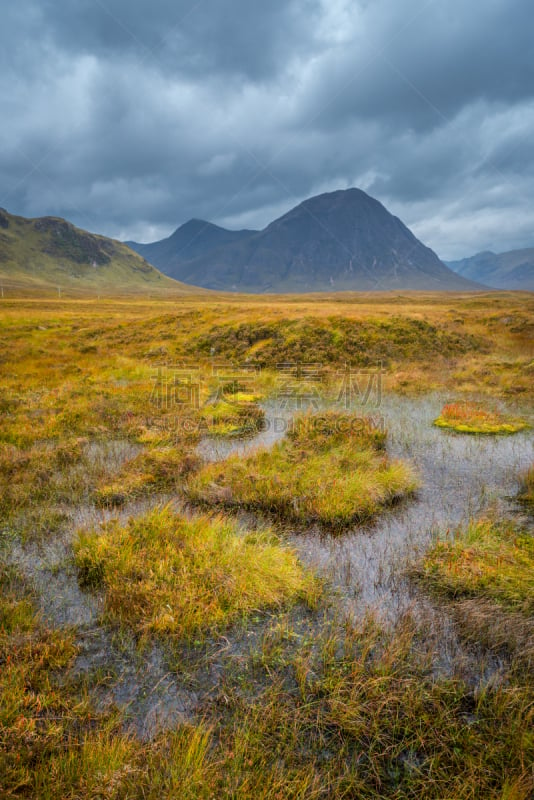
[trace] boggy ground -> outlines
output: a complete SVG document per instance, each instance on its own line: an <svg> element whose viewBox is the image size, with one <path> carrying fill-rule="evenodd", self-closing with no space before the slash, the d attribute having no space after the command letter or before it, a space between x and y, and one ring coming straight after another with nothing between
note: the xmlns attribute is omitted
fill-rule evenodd
<svg viewBox="0 0 534 800"><path fill-rule="evenodd" d="M419 485L415 475L406 463L389 459L385 450L386 433L375 426L370 418L339 411L296 415L284 438L270 449L256 449L249 457L234 456L221 463L206 466L187 482L187 496L194 502L230 508L244 508L272 514L282 520L292 520L302 524L318 522L335 529L343 528L354 522L367 520L378 514L381 509L412 494Z"/></svg>
<svg viewBox="0 0 534 800"><path fill-rule="evenodd" d="M343 297L243 301L238 298L148 303L122 301L46 303L23 301L3 305L0 591L0 788L5 797L82 798L212 797L529 798L534 790L533 693L528 651L531 621L529 576L513 536L529 543L529 506L513 499L529 491L528 467L534 462L531 432L499 439L460 437L431 425L444 404L468 398L531 422L533 297L499 294L483 296ZM412 464L422 483L415 497L340 535L286 523L273 530L255 515L213 522L179 500L208 457L247 452L282 435L274 426L241 443L212 437L203 412L235 373L217 360L222 356L239 361L239 390L252 402L261 395L265 417L290 418L296 391L310 404L346 401L347 363L375 371L380 358L384 372L381 393L350 395L352 412L383 416L387 457ZM454 594L424 579L432 559L441 559L447 537L464 548L464 533L484 525L501 533L497 543L469 539ZM287 363L314 362L312 373L295 375ZM187 580L192 590L183 609L177 589ZM488 624L496 609L506 616L506 626ZM287 368L276 371L280 353ZM329 486L327 471L318 478Z"/></svg>

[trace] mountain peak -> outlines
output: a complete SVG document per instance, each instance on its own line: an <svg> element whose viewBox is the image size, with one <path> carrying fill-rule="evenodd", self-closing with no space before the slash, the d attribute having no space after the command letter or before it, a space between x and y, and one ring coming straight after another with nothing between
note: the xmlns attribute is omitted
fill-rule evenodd
<svg viewBox="0 0 534 800"><path fill-rule="evenodd" d="M181 225L176 228L173 235L177 233L182 230L194 229L211 228L218 228L220 227L206 220L198 218L191 218Z"/></svg>
<svg viewBox="0 0 534 800"><path fill-rule="evenodd" d="M128 246L154 264L158 263L165 264L164 272L172 276L179 268L180 264L195 259L216 248L247 238L257 232L248 230L238 231L230 231L211 222L196 218L191 218L180 226L167 238L151 244L141 244L134 242L127 242Z"/></svg>
<svg viewBox="0 0 534 800"><path fill-rule="evenodd" d="M475 286L455 274L442 263L434 252L422 244L405 225L378 201L362 190L354 187L325 193L306 199L258 232L226 230L210 224L191 221L177 230L170 239L143 246L131 245L160 269L175 278L208 288L257 292L292 292L354 290L415 289L470 290Z"/></svg>
<svg viewBox="0 0 534 800"><path fill-rule="evenodd" d="M327 210L331 212L344 208L350 208L355 209L366 206L386 211L385 207L376 199L369 195L364 191L358 188L353 187L346 189L342 189L324 193L310 197L302 201L281 217L279 219L304 211L313 210Z"/></svg>

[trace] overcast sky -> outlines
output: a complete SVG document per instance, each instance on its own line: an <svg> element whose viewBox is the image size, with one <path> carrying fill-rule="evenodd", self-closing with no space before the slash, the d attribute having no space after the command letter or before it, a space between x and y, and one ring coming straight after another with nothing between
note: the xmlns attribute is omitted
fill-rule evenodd
<svg viewBox="0 0 534 800"><path fill-rule="evenodd" d="M0 36L0 205L23 216L60 215L90 230L119 238L149 241L160 238L191 217L205 218L229 227L261 227L311 194L358 185L382 202L443 258L462 257L483 249L503 250L534 245L534 48L532 0L519 0L195 0L7 0L2 5Z"/></svg>

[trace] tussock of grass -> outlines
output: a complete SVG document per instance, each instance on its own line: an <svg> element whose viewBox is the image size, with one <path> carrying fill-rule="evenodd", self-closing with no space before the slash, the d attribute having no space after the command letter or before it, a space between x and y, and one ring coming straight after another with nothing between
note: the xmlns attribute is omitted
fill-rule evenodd
<svg viewBox="0 0 534 800"><path fill-rule="evenodd" d="M3 797L30 796L26 789L31 785L34 771L40 759L47 759L54 750L62 746L65 730L62 716L83 715L83 707L73 713L73 703L69 704L59 691L53 680L53 672L68 665L75 654L71 635L46 631L39 626L31 599L21 578L13 569L0 562L0 792Z"/></svg>
<svg viewBox="0 0 534 800"><path fill-rule="evenodd" d="M528 505L534 507L534 464L525 473L522 477L520 495L519 494L520 499Z"/></svg>
<svg viewBox="0 0 534 800"><path fill-rule="evenodd" d="M506 653L511 659L511 668L513 672L532 674L534 670L534 616L525 614L520 611L508 611L500 604L477 597L470 597L465 599L460 599L453 602L451 608L458 629L463 639L476 646L482 646L494 651Z"/></svg>
<svg viewBox="0 0 534 800"><path fill-rule="evenodd" d="M124 464L118 475L110 482L104 481L97 489L95 493L95 501L102 506L120 506L134 499L153 492L176 491L181 488L184 478L200 466L200 459L189 447L180 448L154 448L141 453Z"/></svg>
<svg viewBox="0 0 534 800"><path fill-rule="evenodd" d="M514 434L530 427L525 420L509 417L495 411L490 411L477 404L468 402L461 402L448 404L444 406L439 417L433 421L436 426L453 430L459 433L480 434Z"/></svg>
<svg viewBox="0 0 534 800"><path fill-rule="evenodd" d="M438 541L434 547L426 556L417 571L422 580L434 591L455 598L479 598L496 603L504 609L530 616L534 615L534 537L518 528L515 524L507 522L477 521L472 523L465 529L458 530L452 541Z"/></svg>
<svg viewBox="0 0 534 800"><path fill-rule="evenodd" d="M14 445L0 444L0 487L2 491L1 504L4 510L24 507L28 501L35 503L46 501L52 497L60 500L75 488L80 489L80 483L74 487L75 481L68 481L66 473L70 471L71 479L74 472L73 467L82 461L82 447L79 440L70 441L66 440L56 445L45 443L26 448L21 448Z"/></svg>
<svg viewBox="0 0 534 800"><path fill-rule="evenodd" d="M79 440L66 440L58 443L39 443L26 448L0 443L0 535L17 536L23 539L37 538L61 531L68 517L60 505L81 502L88 494L95 475L83 453L83 442Z"/></svg>
<svg viewBox="0 0 534 800"><path fill-rule="evenodd" d="M206 404L200 411L201 423L210 436L232 437L249 436L258 432L264 425L265 414L263 410L255 401L255 395L238 392L230 398L225 398Z"/></svg>
<svg viewBox="0 0 534 800"><path fill-rule="evenodd" d="M355 521L369 519L385 506L415 490L417 482L409 466L399 461L390 461L384 450L385 434L374 427L371 421L340 412L331 412L321 415L307 415L297 420L288 437L270 450L261 450L244 458L232 457L223 462L208 465L189 480L187 494L195 502L257 510L302 523L317 521L333 527L341 527Z"/></svg>
<svg viewBox="0 0 534 800"><path fill-rule="evenodd" d="M140 744L120 731L117 721L96 712L80 687L70 681L68 671L77 653L71 632L50 630L43 626L34 608L32 598L22 578L13 569L0 562L0 797L5 798L23 798L45 800L60 798L116 798L125 796L125 779L139 773Z"/></svg>
<svg viewBox="0 0 534 800"><path fill-rule="evenodd" d="M109 619L129 626L139 634L168 634L186 638L198 633L219 631L258 607L276 607L298 599L314 602L317 586L315 580L304 572L292 550L282 545L272 532L245 533L240 531L234 522L221 518L202 517L187 519L164 506L123 524L112 520L100 530L79 534L75 547L75 557L81 585L104 588L106 613Z"/></svg>

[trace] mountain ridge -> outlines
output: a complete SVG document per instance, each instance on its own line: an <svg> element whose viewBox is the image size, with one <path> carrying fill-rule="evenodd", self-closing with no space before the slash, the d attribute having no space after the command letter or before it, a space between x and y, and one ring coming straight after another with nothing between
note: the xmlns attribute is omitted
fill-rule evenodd
<svg viewBox="0 0 534 800"><path fill-rule="evenodd" d="M491 251L481 251L473 256L458 260L446 262L448 266L459 274L471 280L480 281L493 288L499 289L520 290L534 291L534 248L522 248L498 253Z"/></svg>
<svg viewBox="0 0 534 800"><path fill-rule="evenodd" d="M221 291L266 292L309 292L318 291L412 289L465 291L483 288L451 271L430 248L421 243L399 218L391 214L379 201L357 188L319 194L303 201L260 231L229 231L216 225L217 230L231 234L232 240L223 241L219 232L216 247L211 246L213 241L197 238L197 251L204 251L192 258L181 259L177 253L164 252L161 241L146 245L128 243L164 272L181 281ZM184 239L183 229L195 222L191 220L164 241L168 248L174 237ZM212 223L197 222L197 227L204 224L211 233Z"/></svg>
<svg viewBox="0 0 534 800"><path fill-rule="evenodd" d="M164 259L169 269L182 261L191 260L202 254L208 249L215 249L220 246L252 235L258 232L251 230L242 230L232 231L204 220L192 218L178 228L168 237L153 243L143 244L127 240L125 244L145 258L149 253L153 259L160 260Z"/></svg>

